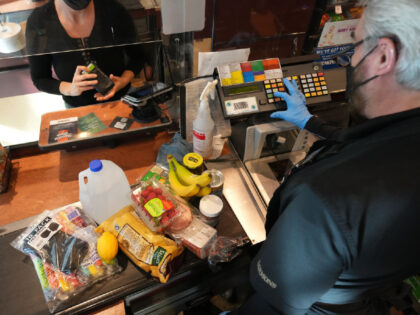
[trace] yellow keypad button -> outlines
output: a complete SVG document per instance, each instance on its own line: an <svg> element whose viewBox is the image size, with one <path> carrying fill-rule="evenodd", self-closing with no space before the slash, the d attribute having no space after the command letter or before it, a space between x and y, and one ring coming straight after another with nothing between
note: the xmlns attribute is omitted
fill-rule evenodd
<svg viewBox="0 0 420 315"><path fill-rule="evenodd" d="M317 95L320 96L322 95L322 92L317 92Z"/></svg>
<svg viewBox="0 0 420 315"><path fill-rule="evenodd" d="M322 76L320 77L319 78L320 81L325 81L325 77Z"/></svg>
<svg viewBox="0 0 420 315"><path fill-rule="evenodd" d="M317 96L316 92L312 92L311 95L312 96Z"/></svg>
<svg viewBox="0 0 420 315"><path fill-rule="evenodd" d="M319 81L318 83L317 81L314 85L317 87L321 86L320 85Z"/></svg>
<svg viewBox="0 0 420 315"><path fill-rule="evenodd" d="M313 78L314 83L315 82L318 82L319 80L319 78Z"/></svg>
<svg viewBox="0 0 420 315"><path fill-rule="evenodd" d="M293 79L296 80L298 79L298 76L292 76Z"/></svg>
<svg viewBox="0 0 420 315"><path fill-rule="evenodd" d="M270 89L271 87L271 85L270 84L266 84L265 87L266 89Z"/></svg>
<svg viewBox="0 0 420 315"><path fill-rule="evenodd" d="M316 91L321 91L321 87L316 87Z"/></svg>
<svg viewBox="0 0 420 315"><path fill-rule="evenodd" d="M324 81L319 82L322 84L320 85L326 85L326 82Z"/></svg>
<svg viewBox="0 0 420 315"><path fill-rule="evenodd" d="M305 97L307 97L307 98L311 96L310 93L305 93Z"/></svg>

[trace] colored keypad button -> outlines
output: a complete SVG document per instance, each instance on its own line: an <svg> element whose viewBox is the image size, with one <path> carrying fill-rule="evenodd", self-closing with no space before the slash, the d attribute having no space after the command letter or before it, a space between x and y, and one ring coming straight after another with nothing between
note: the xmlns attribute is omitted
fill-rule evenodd
<svg viewBox="0 0 420 315"><path fill-rule="evenodd" d="M268 99L269 98L273 98L273 94L272 93L268 93L270 94L267 94Z"/></svg>
<svg viewBox="0 0 420 315"><path fill-rule="evenodd" d="M267 89L266 92L267 94L272 93L272 90L271 89Z"/></svg>
<svg viewBox="0 0 420 315"><path fill-rule="evenodd" d="M280 87L282 88L279 88L280 93L281 92L285 92L285 88L284 87Z"/></svg>
<svg viewBox="0 0 420 315"><path fill-rule="evenodd" d="M305 93L305 97L308 97L306 98L310 97L310 93Z"/></svg>
<svg viewBox="0 0 420 315"><path fill-rule="evenodd" d="M266 84L265 87L267 89L271 88L271 85L270 84Z"/></svg>
<svg viewBox="0 0 420 315"><path fill-rule="evenodd" d="M320 86L320 84L321 83L317 82L313 85L318 86Z"/></svg>
<svg viewBox="0 0 420 315"><path fill-rule="evenodd" d="M324 90L323 93L325 95L329 94L328 93L328 91Z"/></svg>
<svg viewBox="0 0 420 315"><path fill-rule="evenodd" d="M320 96L322 95L322 92L318 91L320 92L317 92L317 95Z"/></svg>
<svg viewBox="0 0 420 315"><path fill-rule="evenodd" d="M324 73L322 72L318 72L318 76L324 76Z"/></svg>
<svg viewBox="0 0 420 315"><path fill-rule="evenodd" d="M316 87L316 91L321 91L321 88L320 87Z"/></svg>
<svg viewBox="0 0 420 315"><path fill-rule="evenodd" d="M327 90L327 86L322 86L322 88L321 86L322 90Z"/></svg>
<svg viewBox="0 0 420 315"><path fill-rule="evenodd" d="M266 80L265 79L264 84L269 84L271 82L268 80Z"/></svg>
<svg viewBox="0 0 420 315"><path fill-rule="evenodd" d="M319 77L320 82L321 81L325 81L325 77Z"/></svg>
<svg viewBox="0 0 420 315"><path fill-rule="evenodd" d="M274 90L273 88L273 92L278 92L278 89L276 87Z"/></svg>
<svg viewBox="0 0 420 315"><path fill-rule="evenodd" d="M312 92L311 95L312 96L317 96L316 92Z"/></svg>
<svg viewBox="0 0 420 315"><path fill-rule="evenodd" d="M325 81L321 81L320 84L322 85L326 85L326 82Z"/></svg>
<svg viewBox="0 0 420 315"><path fill-rule="evenodd" d="M273 103L274 102L274 98L273 100L272 98L268 100L269 103Z"/></svg>
<svg viewBox="0 0 420 315"><path fill-rule="evenodd" d="M275 98L275 101L278 102L280 101L280 98Z"/></svg>

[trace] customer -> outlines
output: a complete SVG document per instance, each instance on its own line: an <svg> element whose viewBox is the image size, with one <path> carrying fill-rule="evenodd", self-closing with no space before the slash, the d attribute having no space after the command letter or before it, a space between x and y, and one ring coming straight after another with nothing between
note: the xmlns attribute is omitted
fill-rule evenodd
<svg viewBox="0 0 420 315"><path fill-rule="evenodd" d="M420 18L420 2L416 0L364 0L361 4L366 6L354 34L354 53L350 68L351 107L366 121L342 131L333 130L325 133L329 139L317 142L299 167L295 167L274 194L269 204L266 223L267 239L252 262L250 274L252 284L256 292L237 313L246 314L388 314L389 306L385 300L393 296L392 287L420 270L420 256L418 252L420 239L419 216L420 210L420 170L418 163L420 152ZM278 94L286 100L289 110L275 113L271 116L291 120L299 126L318 131L322 123L303 109L304 98L297 89L289 84L290 95ZM302 109L299 116L290 113Z"/></svg>
<svg viewBox="0 0 420 315"><path fill-rule="evenodd" d="M136 40L136 34L133 22L127 11L117 2L113 0L53 0L45 5L34 10L28 20L26 33L28 53L34 55L29 57L29 62L32 80L39 90L49 93L62 95L65 102L69 107L81 106L106 101L118 99L127 92L131 80L142 68L142 56L139 47L135 45L124 45L128 43L133 44ZM114 87L104 95L96 92L93 87L97 82L96 74L83 74L90 62L94 62L114 83ZM51 70L54 69L56 79ZM107 46L111 47L98 49Z"/></svg>

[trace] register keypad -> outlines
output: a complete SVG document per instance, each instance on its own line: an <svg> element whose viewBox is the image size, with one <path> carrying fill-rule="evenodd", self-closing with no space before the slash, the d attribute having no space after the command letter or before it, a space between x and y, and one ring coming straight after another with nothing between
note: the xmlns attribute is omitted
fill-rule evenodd
<svg viewBox="0 0 420 315"><path fill-rule="evenodd" d="M293 78L296 82L299 90L303 93L306 98L311 98L326 95L328 95L329 92L326 84L325 77L323 72L314 73L304 74L296 76L286 77L290 82ZM280 101L280 98L276 98L274 95L274 92L286 92L286 89L282 80L283 79L271 79L264 81L264 85L266 94L267 95L268 103L272 103Z"/></svg>

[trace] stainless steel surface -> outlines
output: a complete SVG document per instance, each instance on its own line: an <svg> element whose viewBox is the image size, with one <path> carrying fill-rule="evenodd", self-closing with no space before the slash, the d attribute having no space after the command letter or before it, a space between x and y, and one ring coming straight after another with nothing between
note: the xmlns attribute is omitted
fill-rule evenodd
<svg viewBox="0 0 420 315"><path fill-rule="evenodd" d="M249 174L244 165L235 153L223 156L217 160L206 162L207 168L214 168L219 170L223 173L225 180L224 182L223 193L225 197L251 242L255 244L265 240L266 236L264 227L266 214L266 206L260 196Z"/></svg>
<svg viewBox="0 0 420 315"><path fill-rule="evenodd" d="M287 153L275 156L271 156L255 160L245 162L245 165L249 172L254 182L266 205L267 206L275 190L279 187L279 183L275 175L268 164L280 160L290 160L294 164L295 164L305 157L306 153L303 151L298 151L296 152Z"/></svg>

